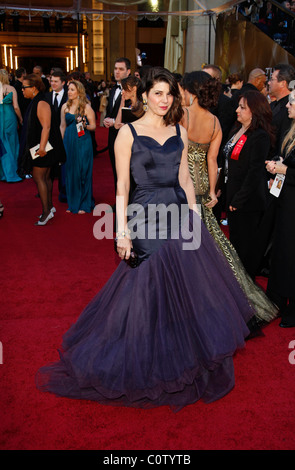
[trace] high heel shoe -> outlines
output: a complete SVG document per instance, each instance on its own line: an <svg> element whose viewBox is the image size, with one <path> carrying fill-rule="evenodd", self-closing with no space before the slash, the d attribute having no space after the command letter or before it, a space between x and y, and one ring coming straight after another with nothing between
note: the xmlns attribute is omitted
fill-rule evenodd
<svg viewBox="0 0 295 470"><path fill-rule="evenodd" d="M53 215L56 211L56 208L54 207L53 206L50 210L51 213L52 211ZM42 217L42 213L40 216L39 214L39 219L43 218Z"/></svg>
<svg viewBox="0 0 295 470"><path fill-rule="evenodd" d="M54 217L54 216L53 212L50 211L48 215L44 221L39 220L34 224L37 226L41 225L42 226L46 225L49 220Z"/></svg>

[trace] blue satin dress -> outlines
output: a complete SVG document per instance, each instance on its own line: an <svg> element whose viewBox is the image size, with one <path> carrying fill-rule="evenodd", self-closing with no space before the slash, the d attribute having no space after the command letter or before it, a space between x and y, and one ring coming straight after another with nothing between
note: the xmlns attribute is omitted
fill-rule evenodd
<svg viewBox="0 0 295 470"><path fill-rule="evenodd" d="M75 115L67 112L65 116L67 126L64 135L64 145L67 158L65 166L66 180L66 189L68 208L72 213L78 213L79 209L89 213L93 211L94 205L92 177L93 175L93 147L90 133L86 129L84 135L79 137L77 131L76 126Z"/></svg>
<svg viewBox="0 0 295 470"><path fill-rule="evenodd" d="M161 204L163 208L187 206L186 196L179 184L178 176L183 147L179 125L175 129L175 134L162 145L149 136L137 135L133 126L129 124L134 137L131 160L131 171L137 185L131 200L140 215L137 229L140 235L133 240L133 246L142 262L134 269L123 260L102 290L92 299L76 322L64 336L59 361L43 367L37 374L37 385L40 390L71 398L93 400L103 404L146 408L167 405L175 411L200 399L206 402L211 402L222 397L234 387L233 356L238 348L243 347L249 331L247 324L255 315L221 251L195 212L187 211L189 219L188 232L179 229L176 237L175 227L168 223L166 235L162 217L154 218L155 237L142 238L142 230L148 227L149 208ZM189 231L198 241L191 250L185 249ZM134 220L131 215L129 225Z"/></svg>
<svg viewBox="0 0 295 470"><path fill-rule="evenodd" d="M17 164L19 152L19 143L17 118L13 106L13 93L9 92L3 99L3 102L0 106L0 128L1 152L2 154L0 158L0 180L8 182L18 182L23 180L17 175Z"/></svg>

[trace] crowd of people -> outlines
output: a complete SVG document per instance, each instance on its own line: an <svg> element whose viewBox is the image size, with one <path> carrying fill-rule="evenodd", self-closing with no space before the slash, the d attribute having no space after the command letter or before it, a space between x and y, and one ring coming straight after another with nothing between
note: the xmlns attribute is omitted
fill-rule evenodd
<svg viewBox="0 0 295 470"><path fill-rule="evenodd" d="M286 0L275 3L265 0L248 0L240 3L237 7L239 13L240 13L271 38L285 49L292 54L294 54L295 24L295 0Z"/></svg>
<svg viewBox="0 0 295 470"><path fill-rule="evenodd" d="M280 327L295 327L295 300L293 291L295 255L291 234L294 228L295 128L295 93L290 88L295 79L295 69L287 64L276 64L270 77L259 67L252 70L246 80L240 73L231 74L226 80L227 88L223 86L221 69L217 65L207 64L202 69L179 76L161 67L144 66L135 76L126 57L116 59L114 67L114 85L107 90L103 81L101 97L105 97L101 120L94 103L97 93L90 78L77 72L65 77L60 69L51 70L49 89L39 67L21 77L23 101L12 101L17 94L9 87L7 71L1 71L1 113L14 109L14 135L19 135L19 154L8 151L8 128L2 126L0 135L2 172L6 174L5 158L11 158L15 179L31 174L38 188L43 211L35 225L46 225L56 211L52 201L52 180L59 178L59 198L67 200L68 212L81 214L94 210L92 175L94 150L93 137L98 122L108 129L108 150L113 173L116 196L125 202L116 206L116 250L122 262L104 288L86 308L78 321L64 337L64 358L59 363L43 368L38 375L38 387L61 395L91 399L106 403L145 407L167 404L178 409L199 399L212 401L228 392L233 387L232 354L249 336L280 315ZM188 219L194 236L201 241L194 250L186 252L182 247L182 234L174 238L172 223L163 238L160 217L155 224L156 237L149 238L145 232L149 222L148 206L155 204L189 206ZM132 238L130 227L135 221L125 212L130 202L143 206L143 216L135 222L141 236ZM266 294L254 281L263 268L269 278ZM221 215L229 221L229 240L221 229ZM201 232L196 229L195 220L201 220ZM135 269L131 268L131 258L136 258ZM146 331L145 341L139 331Z"/></svg>

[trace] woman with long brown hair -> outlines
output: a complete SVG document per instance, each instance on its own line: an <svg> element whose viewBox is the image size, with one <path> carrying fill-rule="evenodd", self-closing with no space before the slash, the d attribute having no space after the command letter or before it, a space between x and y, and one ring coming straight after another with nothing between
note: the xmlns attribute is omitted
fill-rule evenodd
<svg viewBox="0 0 295 470"><path fill-rule="evenodd" d="M227 200L230 239L249 274L254 278L256 271L256 257L255 248L262 218L267 204L267 174L264 163L268 159L274 140L274 133L272 127L272 113L268 101L262 93L253 90L245 92L240 98L237 113L237 125L231 138L225 146L228 164Z"/></svg>
<svg viewBox="0 0 295 470"><path fill-rule="evenodd" d="M85 87L80 81L73 80L68 83L68 101L62 106L61 113L61 123L60 128L67 156L67 160L65 169L66 173L66 190L68 206L67 212L83 214L92 212L94 204L92 185L93 151L92 141L90 131L94 131L96 128L95 114L86 96Z"/></svg>

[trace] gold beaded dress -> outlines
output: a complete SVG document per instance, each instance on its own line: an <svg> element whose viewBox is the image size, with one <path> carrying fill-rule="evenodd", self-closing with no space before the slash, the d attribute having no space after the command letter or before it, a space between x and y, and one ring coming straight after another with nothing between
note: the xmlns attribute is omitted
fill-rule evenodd
<svg viewBox="0 0 295 470"><path fill-rule="evenodd" d="M221 229L211 208L204 205L210 201L209 190L209 180L207 162L207 153L210 146L210 142L205 144L197 143L189 140L188 145L188 164L196 195L196 202L199 206L201 210L201 217L208 231L213 237L224 254L235 276L253 308L255 309L257 321L261 323L269 322L278 316L278 309L268 298L262 289L257 285L253 281L245 269L235 249ZM213 138L215 127L215 123L216 119L214 119L214 128L212 136Z"/></svg>

